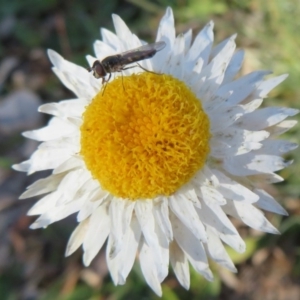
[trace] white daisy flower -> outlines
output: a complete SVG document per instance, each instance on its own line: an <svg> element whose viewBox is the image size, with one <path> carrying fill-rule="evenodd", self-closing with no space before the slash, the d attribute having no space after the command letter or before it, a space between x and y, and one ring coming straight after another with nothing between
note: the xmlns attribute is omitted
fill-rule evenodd
<svg viewBox="0 0 300 300"><path fill-rule="evenodd" d="M42 105L38 111L53 115L47 127L24 133L24 136L42 142L30 159L14 166L16 170L31 174L38 171L53 169L52 175L34 183L21 195L22 199L39 195L44 195L27 214L40 216L30 227L34 229L45 227L76 212L79 224L70 237L66 252L68 256L82 245L84 265L88 266L107 240L106 257L109 270L115 285L124 284L137 255L145 280L158 296L162 294L161 283L168 274L169 260L181 285L188 290L190 284L189 264L208 280L214 279L208 263L208 257L233 272L237 270L223 247L225 243L240 253L245 250L245 244L228 216L239 219L252 228L269 233L278 233L260 209L284 215L288 213L269 195L258 184L279 182L283 179L275 173L290 164L280 156L296 148L296 144L274 138L294 126L296 122L284 120L290 116L294 116L299 111L288 108L259 108L268 93L288 76L284 75L269 79L263 78L271 72L257 71L236 79L243 60L243 51L235 51L235 35L213 47L213 22L208 23L192 42L192 31L175 36L173 12L169 7L159 25L156 41L164 41L166 46L151 58L139 62L143 68L152 72L146 72L138 67L129 69L121 73L115 71L103 94L101 81L85 69L65 60L52 49L48 52L54 71L61 81L76 95L75 99ZM102 28L103 41L96 41L94 45L96 57L87 56L91 67L95 60L139 47L146 44L130 31L120 17L113 15L116 34Z"/></svg>

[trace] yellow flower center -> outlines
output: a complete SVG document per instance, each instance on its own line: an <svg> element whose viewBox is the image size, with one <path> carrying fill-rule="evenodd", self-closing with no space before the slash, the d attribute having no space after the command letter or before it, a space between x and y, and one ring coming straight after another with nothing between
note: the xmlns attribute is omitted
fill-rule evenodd
<svg viewBox="0 0 300 300"><path fill-rule="evenodd" d="M115 196L132 200L153 198L160 195L169 196L190 180L193 175L204 165L209 149L209 119L203 110L200 102L187 86L182 82L169 75L162 75L145 72L125 77L118 77L107 85L104 94L101 90L95 97L87 108L83 115L83 123L81 127L81 154L87 167L103 188Z"/></svg>

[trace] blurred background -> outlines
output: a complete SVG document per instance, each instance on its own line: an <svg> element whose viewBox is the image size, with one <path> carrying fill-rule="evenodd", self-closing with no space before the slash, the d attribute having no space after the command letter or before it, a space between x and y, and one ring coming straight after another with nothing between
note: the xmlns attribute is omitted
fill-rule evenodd
<svg viewBox="0 0 300 300"><path fill-rule="evenodd" d="M43 126L48 120L48 116L37 113L37 106L47 102L53 102L74 97L60 82L51 71L51 66L46 55L46 48L54 49L67 59L83 66L87 66L85 55L93 53L93 42L100 37L99 27L104 27L113 30L111 13L119 14L139 37L149 42L154 42L158 24L168 5L174 9L177 33L182 33L192 27L195 35L211 18L215 23L215 37L216 43L238 32L237 47L245 49L246 53L242 74L246 74L256 69L272 69L275 75L290 73L288 79L270 94L264 105L282 106L300 108L300 0L172 0L127 0L97 0L42 0L0 0L0 216L0 300L33 300L37 299L80 300L113 299L159 299L145 283L138 264L135 265L124 286L114 287L107 270L104 251L100 252L89 268L82 268L80 249L72 257L64 258L64 252L69 236L76 224L74 216L54 224L43 230L31 230L27 227L35 220L25 214L37 199L17 200L28 184L48 174L43 172L29 176L12 171L11 165L27 159L37 146L37 142L24 139L21 132ZM266 235L250 229L238 222L234 222L247 244L247 250L243 255L227 249L238 268L238 274L232 274L212 263L211 267L215 275L215 282L209 283L191 269L191 288L187 292L181 287L170 269L170 274L163 283L163 299L173 300L182 299L234 299L295 300L300 299L300 153L298 149L286 157L295 160L293 165L279 174L285 178L285 182L265 188L287 209L290 215L286 217L267 214L270 221L281 231L281 235ZM299 143L299 126L289 131L283 138Z"/></svg>

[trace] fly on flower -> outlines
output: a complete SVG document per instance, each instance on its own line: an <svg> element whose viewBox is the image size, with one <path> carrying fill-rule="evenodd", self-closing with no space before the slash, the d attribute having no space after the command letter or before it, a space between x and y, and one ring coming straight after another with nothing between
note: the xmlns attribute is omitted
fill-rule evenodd
<svg viewBox="0 0 300 300"><path fill-rule="evenodd" d="M124 70L136 67L138 66L144 70L149 72L150 71L145 69L139 64L125 67L127 65L146 59L153 57L157 52L163 49L166 45L166 42L160 41L155 43L144 45L140 47L118 54L107 57L101 61L97 60L94 62L92 67L87 70L92 71L95 78L102 78L102 84L109 81L111 77L111 73L116 72L121 72ZM109 73L108 79L105 78L108 73Z"/></svg>

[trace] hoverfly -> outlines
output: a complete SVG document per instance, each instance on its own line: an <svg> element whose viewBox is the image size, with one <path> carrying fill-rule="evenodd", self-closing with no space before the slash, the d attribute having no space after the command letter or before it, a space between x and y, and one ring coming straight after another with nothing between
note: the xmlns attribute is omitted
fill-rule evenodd
<svg viewBox="0 0 300 300"><path fill-rule="evenodd" d="M118 54L106 57L102 61L96 60L91 68L88 68L88 71L93 71L94 78L102 78L102 84L109 81L111 77L113 72L121 72L128 69L139 66L141 68L146 71L151 72L145 69L139 64L132 66L125 67L126 65L140 61L146 59L153 57L157 52L163 49L166 45L166 42L160 41L155 43L144 45L134 49ZM108 79L106 79L106 74L109 74Z"/></svg>

